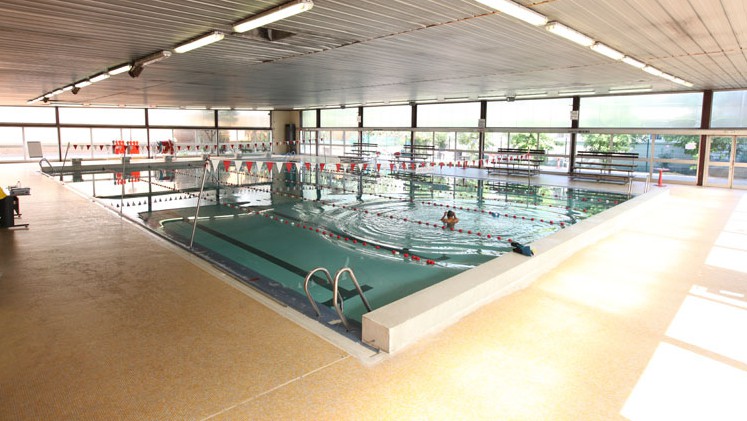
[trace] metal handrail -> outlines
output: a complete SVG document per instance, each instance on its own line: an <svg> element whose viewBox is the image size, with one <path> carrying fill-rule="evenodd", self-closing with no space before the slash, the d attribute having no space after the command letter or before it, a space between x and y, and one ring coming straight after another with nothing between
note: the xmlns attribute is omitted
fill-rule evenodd
<svg viewBox="0 0 747 421"><path fill-rule="evenodd" d="M347 319L344 315L343 310L344 303L339 293L339 282L341 277L344 273L348 273L364 304L368 311L373 311L363 292L353 272L349 267L345 267L339 270L336 274L333 281L330 273L326 268L318 267L309 272L306 277L304 283L304 289L311 305L316 313L317 317L321 316L319 309L309 290L309 283L315 273L320 271L324 273L328 282L332 285L333 291L333 305L341 321L347 330L350 331L350 325Z"/></svg>
<svg viewBox="0 0 747 421"><path fill-rule="evenodd" d="M62 164L60 171L60 181L64 180L63 179L63 173L66 161L71 144L69 141L66 148L66 151L63 159Z"/></svg>
<svg viewBox="0 0 747 421"><path fill-rule="evenodd" d="M54 173L55 169L47 158L42 158L39 162L40 168L42 171L43 173L43 168L42 163L44 162L48 163L47 164L50 168L50 175L52 175Z"/></svg>
<svg viewBox="0 0 747 421"><path fill-rule="evenodd" d="M363 292L351 268L345 267L337 271L334 281L333 290L333 304L337 305L339 294L339 282L340 278L344 273L348 273L355 286L362 301L369 312L373 310L365 297ZM349 331L349 326L347 322L340 309L338 312L340 315L343 323Z"/></svg>
<svg viewBox="0 0 747 421"><path fill-rule="evenodd" d="M191 236L189 247L192 251L194 239L196 234L196 228L198 220L199 213L202 195L203 195L204 188L208 167L210 165L212 165L210 159L206 157L204 164L203 175L202 175L200 191L197 200L196 212L195 214Z"/></svg>
<svg viewBox="0 0 747 421"><path fill-rule="evenodd" d="M304 285L304 289L308 299L314 310L318 318L321 314L315 300L311 296L309 289L309 283L315 273L321 271L326 275L327 280L330 285L334 285L330 272L325 268L321 267L317 267L309 272L305 278Z"/></svg>

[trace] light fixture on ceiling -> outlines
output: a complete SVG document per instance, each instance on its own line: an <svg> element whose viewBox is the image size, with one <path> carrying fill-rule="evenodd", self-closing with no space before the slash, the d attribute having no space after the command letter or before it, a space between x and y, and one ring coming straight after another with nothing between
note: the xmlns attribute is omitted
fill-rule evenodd
<svg viewBox="0 0 747 421"><path fill-rule="evenodd" d="M63 92L65 92L70 91L74 89L74 85L68 85L62 88Z"/></svg>
<svg viewBox="0 0 747 421"><path fill-rule="evenodd" d="M222 32L218 31L214 31L204 35L203 35L194 39L178 45L174 48L174 52L179 53L183 53L208 45L216 42L222 40L226 35Z"/></svg>
<svg viewBox="0 0 747 421"><path fill-rule="evenodd" d="M87 80L81 80L83 81L76 82L74 85L75 88L83 88L91 85L92 83L91 81Z"/></svg>
<svg viewBox="0 0 747 421"><path fill-rule="evenodd" d="M676 83L687 87L691 87L694 86L693 84L680 78L670 74L666 73L662 73L660 76L674 83Z"/></svg>
<svg viewBox="0 0 747 421"><path fill-rule="evenodd" d="M609 91L610 94L634 93L649 92L653 90L651 86L629 86L631 87L610 88Z"/></svg>
<svg viewBox="0 0 747 421"><path fill-rule="evenodd" d="M593 89L588 89L590 90L579 90L559 91L558 94L560 96L580 96L593 95L597 92Z"/></svg>
<svg viewBox="0 0 747 421"><path fill-rule="evenodd" d="M314 5L313 0L295 0L240 21L233 25L233 31L241 33L246 32L252 29L258 28L276 21L284 19L311 9Z"/></svg>
<svg viewBox="0 0 747 421"><path fill-rule="evenodd" d="M110 69L109 68L108 73L110 76L114 76L123 73L127 72L133 67L128 63Z"/></svg>
<svg viewBox="0 0 747 421"><path fill-rule="evenodd" d="M582 46L587 47L591 47L594 43L593 39L579 32L556 21L553 21L548 23L545 27L546 30L554 34L564 38Z"/></svg>
<svg viewBox="0 0 747 421"><path fill-rule="evenodd" d="M43 100L45 97L46 96L42 96L35 98L28 101L26 103L30 105Z"/></svg>
<svg viewBox="0 0 747 421"><path fill-rule="evenodd" d="M632 66L640 69L645 68L646 64L640 61L628 56L624 56L621 60L625 63Z"/></svg>
<svg viewBox="0 0 747 421"><path fill-rule="evenodd" d="M600 42L595 42L590 48L594 51L605 56L614 60L622 60L625 56L624 54Z"/></svg>
<svg viewBox="0 0 747 421"><path fill-rule="evenodd" d="M136 78L142 73L144 67L155 63L165 59L172 55L171 51L163 50L138 59L134 61L131 67L128 72L131 77Z"/></svg>
<svg viewBox="0 0 747 421"><path fill-rule="evenodd" d="M477 1L502 13L513 17L535 26L542 26L548 24L548 18L545 16L531 9L527 8L509 0L477 0Z"/></svg>
<svg viewBox="0 0 747 421"><path fill-rule="evenodd" d="M650 74L655 76L659 76L663 77L664 73L660 70L652 66L646 65L646 66L642 68L642 70Z"/></svg>
<svg viewBox="0 0 747 421"><path fill-rule="evenodd" d="M50 96L56 96L64 92L63 89L59 89L52 91L50 94Z"/></svg>
<svg viewBox="0 0 747 421"><path fill-rule="evenodd" d="M544 97L548 96L548 92L530 92L526 93L518 93L513 97L516 98L522 99L529 98L533 98Z"/></svg>
<svg viewBox="0 0 747 421"><path fill-rule="evenodd" d="M109 78L110 76L107 72L103 72L93 76L88 80L92 83L94 83L99 82Z"/></svg>
<svg viewBox="0 0 747 421"><path fill-rule="evenodd" d="M675 83L688 87L693 87L694 85L693 83L689 82L677 77L675 77L672 81Z"/></svg>

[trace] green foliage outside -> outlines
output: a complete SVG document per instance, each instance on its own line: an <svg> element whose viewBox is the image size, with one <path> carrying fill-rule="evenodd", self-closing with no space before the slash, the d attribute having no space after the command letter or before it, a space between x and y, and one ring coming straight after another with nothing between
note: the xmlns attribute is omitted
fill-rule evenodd
<svg viewBox="0 0 747 421"><path fill-rule="evenodd" d="M544 133L516 133L511 135L510 144L512 148L523 149L539 149L547 151L552 150L555 145L555 141L551 137Z"/></svg>

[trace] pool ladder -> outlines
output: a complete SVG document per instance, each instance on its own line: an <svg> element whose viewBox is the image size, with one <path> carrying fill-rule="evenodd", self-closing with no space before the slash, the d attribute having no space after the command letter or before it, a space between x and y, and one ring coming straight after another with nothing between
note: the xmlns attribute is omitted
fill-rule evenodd
<svg viewBox="0 0 747 421"><path fill-rule="evenodd" d="M349 267L345 267L338 270L333 280L329 271L325 268L321 267L317 267L309 272L305 278L304 289L308 298L318 317L322 315L317 304L311 296L309 289L309 284L313 276L317 272L322 272L326 275L326 280L333 288L333 305L341 321L347 330L350 330L349 322L343 313L343 303L342 298L339 293L339 282L342 275L346 273L349 275L363 302L368 311L373 311L365 296L353 272Z"/></svg>

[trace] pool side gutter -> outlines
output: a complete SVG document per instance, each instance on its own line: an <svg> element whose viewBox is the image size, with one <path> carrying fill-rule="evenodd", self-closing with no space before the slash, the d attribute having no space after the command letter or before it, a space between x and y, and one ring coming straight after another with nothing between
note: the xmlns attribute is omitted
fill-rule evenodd
<svg viewBox="0 0 747 421"><path fill-rule="evenodd" d="M385 306L363 315L362 322L362 342L393 355L422 338L442 330L486 304L507 295L527 287L542 274L546 273L577 252L623 228L628 221L639 216L669 194L669 189L655 189L531 244L537 255L531 257L510 253L467 271Z"/></svg>

